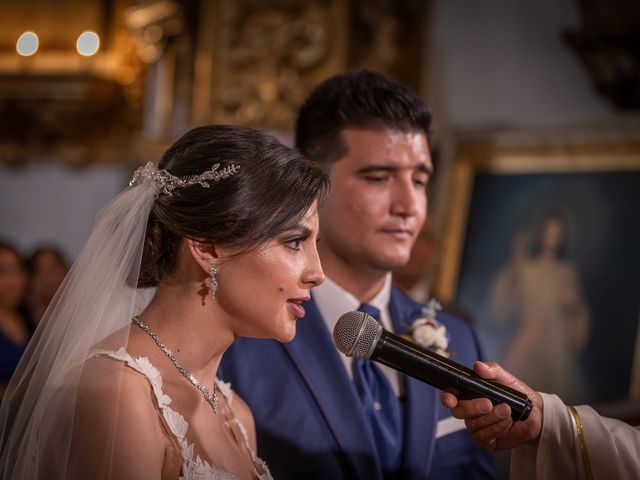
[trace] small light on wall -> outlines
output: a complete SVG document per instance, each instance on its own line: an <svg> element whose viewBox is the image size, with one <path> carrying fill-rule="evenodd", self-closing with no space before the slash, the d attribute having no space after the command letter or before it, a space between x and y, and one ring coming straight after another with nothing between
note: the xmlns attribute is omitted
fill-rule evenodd
<svg viewBox="0 0 640 480"><path fill-rule="evenodd" d="M19 38L16 44L16 50L20 55L25 56L30 56L36 53L38 49L39 43L38 36L34 32L30 31L25 31Z"/></svg>
<svg viewBox="0 0 640 480"><path fill-rule="evenodd" d="M85 56L91 56L95 54L99 50L100 44L100 38L95 32L91 31L85 31L78 37L76 45L77 51L80 55Z"/></svg>

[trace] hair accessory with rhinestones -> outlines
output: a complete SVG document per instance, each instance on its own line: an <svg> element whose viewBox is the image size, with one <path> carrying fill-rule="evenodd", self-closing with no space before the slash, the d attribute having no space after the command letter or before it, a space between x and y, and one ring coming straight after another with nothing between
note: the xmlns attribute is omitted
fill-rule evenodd
<svg viewBox="0 0 640 480"><path fill-rule="evenodd" d="M233 164L218 171L220 164L214 164L209 170L197 175L190 175L182 177L178 177L163 169L157 169L152 162L148 162L145 166L138 168L133 175L129 185L133 186L141 179L149 179L153 181L160 194L171 196L176 188L182 188L198 184L205 188L210 188L210 182L215 183L222 179L225 179L236 173L240 168L240 166Z"/></svg>

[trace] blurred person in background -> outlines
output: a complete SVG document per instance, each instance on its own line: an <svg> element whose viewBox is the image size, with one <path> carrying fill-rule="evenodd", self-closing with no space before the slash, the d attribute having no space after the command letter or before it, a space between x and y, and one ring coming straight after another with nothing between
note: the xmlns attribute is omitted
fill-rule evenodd
<svg viewBox="0 0 640 480"><path fill-rule="evenodd" d="M24 351L30 336L27 317L24 310L24 303L27 283L28 279L23 259L17 249L8 243L0 242L0 398L4 395L5 389Z"/></svg>
<svg viewBox="0 0 640 480"><path fill-rule="evenodd" d="M68 271L68 265L63 255L60 250L52 246L44 246L38 248L27 258L26 265L30 276L27 294L27 308L29 309L30 319L33 323L33 330L39 322L65 277Z"/></svg>

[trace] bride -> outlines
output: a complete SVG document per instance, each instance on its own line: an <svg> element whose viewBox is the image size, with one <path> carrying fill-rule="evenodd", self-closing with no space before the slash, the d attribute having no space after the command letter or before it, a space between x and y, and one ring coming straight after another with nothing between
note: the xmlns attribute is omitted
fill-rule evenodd
<svg viewBox="0 0 640 480"><path fill-rule="evenodd" d="M271 478L267 466L256 456L255 429L249 407L215 376L223 353L240 336L292 340L311 288L324 280L316 249L318 229L317 204L328 190L327 176L271 137L252 129L221 125L195 128L184 135L165 152L157 168L150 164L137 170L129 186L102 211L88 241L43 318L11 382L0 410L0 470L2 479L70 478L113 479L192 479Z"/></svg>

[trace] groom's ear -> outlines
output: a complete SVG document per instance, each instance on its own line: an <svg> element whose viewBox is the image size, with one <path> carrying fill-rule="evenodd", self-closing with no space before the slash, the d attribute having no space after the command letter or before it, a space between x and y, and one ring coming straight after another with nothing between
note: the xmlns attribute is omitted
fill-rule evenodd
<svg viewBox="0 0 640 480"><path fill-rule="evenodd" d="M191 239L186 240L188 250L195 262L207 273L212 264L216 264L219 260L219 256L215 245Z"/></svg>

